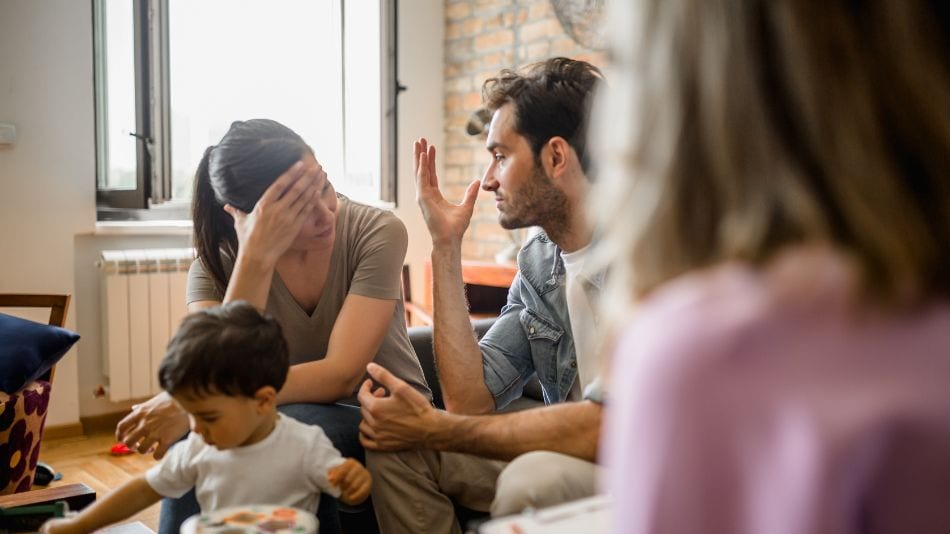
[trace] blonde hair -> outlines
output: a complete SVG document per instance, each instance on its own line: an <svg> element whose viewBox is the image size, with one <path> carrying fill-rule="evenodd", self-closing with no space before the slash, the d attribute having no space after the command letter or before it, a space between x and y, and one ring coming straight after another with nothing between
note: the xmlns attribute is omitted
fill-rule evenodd
<svg viewBox="0 0 950 534"><path fill-rule="evenodd" d="M600 147L599 189L591 197L600 243L596 255L610 263L613 286L636 300L670 279L689 271L733 259L761 266L781 248L796 243L829 243L853 257L860 271L863 296L888 304L931 297L950 297L950 69L947 9L927 1L863 2L832 0L627 0L614 2L610 17L613 65L606 73L613 83L596 105L593 146Z"/></svg>

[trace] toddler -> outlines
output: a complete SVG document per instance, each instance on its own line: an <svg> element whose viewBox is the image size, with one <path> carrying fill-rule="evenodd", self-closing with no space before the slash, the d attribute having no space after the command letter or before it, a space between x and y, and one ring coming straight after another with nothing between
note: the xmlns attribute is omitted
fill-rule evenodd
<svg viewBox="0 0 950 534"><path fill-rule="evenodd" d="M333 495L349 505L365 501L371 487L371 475L356 459L344 459L319 427L306 425L276 412L276 397L288 374L289 362L287 346L278 323L244 302L235 302L188 315L171 341L159 370L160 384L189 415L192 431L186 439L171 449L162 462L89 506L76 516L48 521L41 532L58 533L89 532L123 520L166 497L179 498L194 487L203 513L233 506L257 504L291 506L315 512L321 491Z"/></svg>

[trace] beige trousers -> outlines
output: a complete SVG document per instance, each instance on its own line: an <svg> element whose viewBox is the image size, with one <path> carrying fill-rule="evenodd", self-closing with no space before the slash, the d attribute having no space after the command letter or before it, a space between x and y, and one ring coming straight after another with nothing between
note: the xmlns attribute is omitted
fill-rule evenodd
<svg viewBox="0 0 950 534"><path fill-rule="evenodd" d="M418 450L389 453L367 451L367 466L373 477L372 498L381 534L457 534L462 532L455 517L453 501L472 509L490 512L495 517L519 513L527 507L540 508L594 495L599 468L593 463L557 453L542 451L525 454L508 463L464 454Z"/></svg>

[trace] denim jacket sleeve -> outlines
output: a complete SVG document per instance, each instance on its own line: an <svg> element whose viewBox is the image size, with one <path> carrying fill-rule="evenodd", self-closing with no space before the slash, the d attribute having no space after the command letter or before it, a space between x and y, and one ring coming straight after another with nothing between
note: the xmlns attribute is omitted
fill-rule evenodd
<svg viewBox="0 0 950 534"><path fill-rule="evenodd" d="M526 289L526 283L519 272L514 279L508 294L507 303L492 326L479 343L483 360L485 383L495 400L496 409L500 409L521 396L524 386L535 371L530 342L522 326L521 314L526 309L522 294Z"/></svg>

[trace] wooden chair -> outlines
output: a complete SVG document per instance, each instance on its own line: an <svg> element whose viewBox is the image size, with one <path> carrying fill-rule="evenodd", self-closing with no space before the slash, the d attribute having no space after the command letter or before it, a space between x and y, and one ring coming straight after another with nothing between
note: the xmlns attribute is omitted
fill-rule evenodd
<svg viewBox="0 0 950 534"><path fill-rule="evenodd" d="M48 322L50 325L62 327L65 325L65 321L71 296L67 294L14 294L0 293L0 308L48 308L51 310Z"/></svg>
<svg viewBox="0 0 950 534"><path fill-rule="evenodd" d="M432 324L432 317L430 312L412 300L411 278L408 264L404 264L402 271L402 278L404 305L407 326L428 325Z"/></svg>
<svg viewBox="0 0 950 534"><path fill-rule="evenodd" d="M57 294L10 294L0 293L0 308L50 308L48 324L52 326L64 327L69 306L71 299L71 295ZM52 382L55 366L40 379Z"/></svg>
<svg viewBox="0 0 950 534"><path fill-rule="evenodd" d="M0 442L5 443L6 459L10 466L3 466L8 470L0 479L0 494L28 491L31 487L36 468L36 461L45 424L55 365L41 377L11 394L0 392L0 411L3 415L0 422ZM71 295L13 294L0 294L0 308L50 308L48 324L59 327L64 326ZM26 458L26 451L31 453Z"/></svg>

